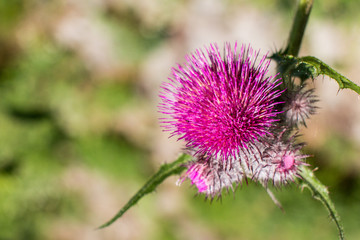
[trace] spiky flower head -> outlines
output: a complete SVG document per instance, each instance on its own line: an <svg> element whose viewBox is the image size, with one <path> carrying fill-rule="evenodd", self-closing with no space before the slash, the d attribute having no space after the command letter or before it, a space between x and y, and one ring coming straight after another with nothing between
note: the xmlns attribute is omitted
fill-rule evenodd
<svg viewBox="0 0 360 240"><path fill-rule="evenodd" d="M171 131L171 136L177 135L180 139L184 139L188 148L196 149L198 155L209 155L223 160L240 156L241 149L247 148L257 140L263 136L270 134L269 129L277 119L277 112L274 106L279 103L277 99L281 93L276 87L281 83L273 77L265 77L270 62L265 60L266 56L262 57L260 62L256 64L259 52L253 51L251 47L242 46L238 54L236 43L233 50L230 45L226 43L223 57L220 53L218 46L214 44L202 51L198 50L193 54L186 57L186 62L183 66L179 65L172 69L172 77L169 82L162 85L160 112L167 115L161 121L166 130Z"/></svg>

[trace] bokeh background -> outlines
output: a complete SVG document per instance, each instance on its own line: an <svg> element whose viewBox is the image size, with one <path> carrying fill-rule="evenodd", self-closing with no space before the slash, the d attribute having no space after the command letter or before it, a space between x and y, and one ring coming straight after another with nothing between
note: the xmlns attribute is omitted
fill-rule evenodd
<svg viewBox="0 0 360 240"><path fill-rule="evenodd" d="M337 230L321 203L312 199L308 190L301 191L294 185L275 191L286 212L282 213L272 202L262 187L251 182L219 201L205 202L202 196L194 197L197 191L187 182L178 188L175 184L178 177L170 177L152 194L146 197L110 227L99 231L94 229L111 218L157 169L161 163L174 161L183 144L169 137L158 127L157 96L160 84L170 76L170 68L177 63L183 63L186 54L216 41L220 46L225 42L251 43L254 48L270 53L285 46L295 9L295 0L224 0L51 0L0 0L0 239L52 239L59 240L82 239L88 240L105 239L172 239L207 240L230 239L337 239ZM350 90L338 91L337 83L327 78L320 77L313 82L321 101L319 113L308 122L308 129L301 129L302 140L307 142L306 152L312 155L307 161L314 167L319 178L327 186L342 218L348 239L360 239L360 98ZM356 83L360 85L360 2L356 0L316 0L300 54L316 56L335 68Z"/></svg>

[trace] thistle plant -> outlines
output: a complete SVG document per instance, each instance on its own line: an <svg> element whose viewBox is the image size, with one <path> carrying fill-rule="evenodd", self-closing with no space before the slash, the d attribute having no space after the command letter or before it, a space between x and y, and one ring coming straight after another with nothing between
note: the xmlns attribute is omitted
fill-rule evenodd
<svg viewBox="0 0 360 240"><path fill-rule="evenodd" d="M319 75L327 75L338 82L340 89L348 88L360 94L360 87L355 84L318 59L311 56L297 57L313 2L312 0L299 0L297 9L287 46L269 56L253 49L250 45L241 45L237 43L226 43L222 46L215 43L199 49L185 57L185 64L179 64L172 69L172 76L161 85L159 112L163 113L159 123L170 135L184 142L186 148L175 162L162 165L160 169L111 220L99 228L107 227L119 218L145 195L153 191L169 175L180 174L178 184L188 181L196 187L198 193L211 200L221 197L224 192L234 191L237 185L250 181L259 182L267 191L276 204L280 204L268 187L270 184L280 188L288 184L295 184L302 188L309 188L315 198L322 202L337 226L340 239L344 239L344 232L337 212L326 188L314 175L312 170L316 166L310 166L306 161L307 155L301 152L305 143L299 140L298 134L306 125L306 121L317 112L317 104L319 100L309 83ZM277 62L277 73L270 77L268 69L271 60Z"/></svg>

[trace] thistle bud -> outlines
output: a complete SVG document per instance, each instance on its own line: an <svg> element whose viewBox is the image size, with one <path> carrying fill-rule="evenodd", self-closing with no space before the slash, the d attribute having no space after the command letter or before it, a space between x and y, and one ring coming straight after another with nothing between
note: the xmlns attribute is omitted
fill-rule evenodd
<svg viewBox="0 0 360 240"><path fill-rule="evenodd" d="M276 137L268 136L267 138L263 138L256 142L248 148L241 150L240 158L229 158L224 161L220 158L195 155L196 160L187 165L188 170L181 179L181 183L186 178L190 179L191 183L197 187L199 193L203 193L208 197L213 198L221 195L223 189L234 189L233 184L237 185L241 184L244 178L249 178L256 182L259 182L266 186L270 181L275 187L295 180L293 179L298 176L298 166L307 164L302 160L308 156L300 154L303 144L294 144L295 135L290 137L284 137L285 130L281 131Z"/></svg>
<svg viewBox="0 0 360 240"><path fill-rule="evenodd" d="M318 100L314 93L314 89L310 89L305 91L303 89L291 92L289 99L285 102L284 111L285 116L285 120L289 126L294 127L298 127L299 124L306 126L306 120L312 115L316 113L316 108L315 104Z"/></svg>

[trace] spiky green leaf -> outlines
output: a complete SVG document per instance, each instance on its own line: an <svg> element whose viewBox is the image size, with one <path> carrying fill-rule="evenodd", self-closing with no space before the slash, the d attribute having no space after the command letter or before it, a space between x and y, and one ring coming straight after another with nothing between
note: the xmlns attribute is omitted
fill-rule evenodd
<svg viewBox="0 0 360 240"><path fill-rule="evenodd" d="M305 166L301 166L300 170L300 175L302 179L301 185L302 189L307 188L310 190L313 197L323 203L323 204L328 211L331 218L335 223L338 229L339 234L339 238L342 240L345 239L343 227L339 216L332 201L331 201L327 187L322 184L315 176L312 170Z"/></svg>
<svg viewBox="0 0 360 240"><path fill-rule="evenodd" d="M278 70L282 73L285 78L289 76L295 76L299 77L303 80L310 78L314 78L320 75L325 75L335 80L338 84L340 89L348 88L354 91L360 95L360 86L359 86L341 74L319 59L315 57L311 56L299 57L295 57L291 55L284 55L280 52L279 52L272 55L271 58L278 62Z"/></svg>
<svg viewBox="0 0 360 240"><path fill-rule="evenodd" d="M360 86L359 86L351 81L347 78L339 73L329 66L317 58L312 56L304 56L306 57L302 57L298 60L302 63L304 63L309 65L312 67L313 73L315 76L320 75L325 75L337 81L340 89L348 88L351 89L356 92L360 95Z"/></svg>
<svg viewBox="0 0 360 240"><path fill-rule="evenodd" d="M181 154L177 160L171 163L161 165L161 166L157 173L155 173L137 193L124 205L114 217L107 222L100 226L99 229L104 228L109 226L122 216L128 210L133 206L143 197L147 194L152 192L167 178L172 175L177 175L181 173L185 168L184 163L190 160L191 156L185 154Z"/></svg>

